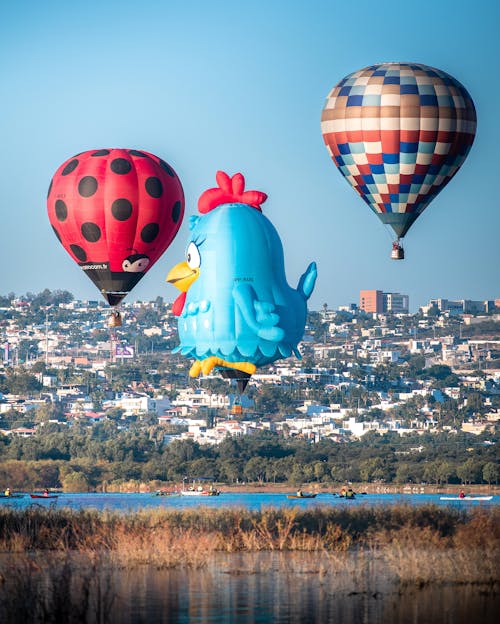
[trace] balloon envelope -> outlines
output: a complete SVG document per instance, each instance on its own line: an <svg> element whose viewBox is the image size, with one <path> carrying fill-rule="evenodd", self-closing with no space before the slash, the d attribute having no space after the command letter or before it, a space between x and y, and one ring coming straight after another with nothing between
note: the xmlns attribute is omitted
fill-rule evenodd
<svg viewBox="0 0 500 624"><path fill-rule="evenodd" d="M286 279L282 244L276 229L261 211L260 204L266 199L266 195L257 191L244 191L244 177L239 173L231 178L223 172L218 172L217 179L220 188L206 190L199 200L200 216L192 216L190 222L190 235L186 249L186 260L172 269L166 279L183 292L174 305L174 312L179 318L178 327L181 353L202 363L212 361L216 366L238 371L227 373L231 378L242 379L240 371L252 373L255 368L298 353L297 346L303 335L306 321L307 301L314 287L317 272L315 263L310 264L296 288L290 287ZM200 368L195 364L190 375L197 376Z"/></svg>
<svg viewBox="0 0 500 624"><path fill-rule="evenodd" d="M420 64L408 63L385 63L366 67L345 77L329 93L321 117L321 129L326 146L335 164L349 183L377 215L382 222L391 226L398 237L403 237L415 220L456 173L464 161L472 145L476 129L476 115L473 102L467 90L455 79L444 71Z"/></svg>
<svg viewBox="0 0 500 624"><path fill-rule="evenodd" d="M49 220L58 239L69 254L81 267L111 305L117 305L162 255L175 236L181 224L184 212L184 194L179 178L171 167L159 157L144 151L125 149L101 149L83 152L69 159L58 168L50 184L47 202Z"/></svg>

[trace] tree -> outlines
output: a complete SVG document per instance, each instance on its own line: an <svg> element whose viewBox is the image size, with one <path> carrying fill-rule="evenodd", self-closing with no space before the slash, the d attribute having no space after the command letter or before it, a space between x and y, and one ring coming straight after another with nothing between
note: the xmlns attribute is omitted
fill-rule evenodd
<svg viewBox="0 0 500 624"><path fill-rule="evenodd" d="M499 479L499 475L500 473L498 464L491 462L486 462L483 467L482 474L483 480L487 482L491 486L492 483L498 483Z"/></svg>
<svg viewBox="0 0 500 624"><path fill-rule="evenodd" d="M398 465L396 470L395 481L401 484L413 482L411 466L407 463L402 463Z"/></svg>
<svg viewBox="0 0 500 624"><path fill-rule="evenodd" d="M462 464L457 466L456 473L461 482L465 484L477 483L480 481L481 469L481 465L475 460L471 458L467 460Z"/></svg>
<svg viewBox="0 0 500 624"><path fill-rule="evenodd" d="M387 475L384 466L384 461L379 457L376 457L364 460L360 464L359 468L361 477L363 481L368 482L378 480L382 480L386 479Z"/></svg>
<svg viewBox="0 0 500 624"><path fill-rule="evenodd" d="M455 473L454 468L450 462L446 461L442 461L437 464L436 468L437 472L437 476L439 480L438 482L448 484L449 480Z"/></svg>
<svg viewBox="0 0 500 624"><path fill-rule="evenodd" d="M267 461L260 457L254 457L249 459L245 465L243 471L245 478L249 481L253 482L257 481L262 484L265 480Z"/></svg>
<svg viewBox="0 0 500 624"><path fill-rule="evenodd" d="M75 471L70 471L64 475L61 479L62 487L65 492L87 492L89 489L89 485L87 479L83 473Z"/></svg>
<svg viewBox="0 0 500 624"><path fill-rule="evenodd" d="M3 380L2 386L0 386L0 391L6 393L18 395L28 395L40 391L42 387L35 375L28 373L24 367L19 367L15 369L7 369L7 373Z"/></svg>
<svg viewBox="0 0 500 624"><path fill-rule="evenodd" d="M480 414L484 411L484 402L483 398L481 394L477 392L471 392L467 397L466 410L469 415Z"/></svg>

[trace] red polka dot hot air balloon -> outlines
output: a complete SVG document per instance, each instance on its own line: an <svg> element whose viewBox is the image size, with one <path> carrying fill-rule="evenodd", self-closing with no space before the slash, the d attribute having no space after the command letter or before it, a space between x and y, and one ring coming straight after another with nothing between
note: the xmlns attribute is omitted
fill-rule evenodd
<svg viewBox="0 0 500 624"><path fill-rule="evenodd" d="M416 63L385 63L366 67L345 77L329 93L321 115L321 129L326 146L334 163L348 182L384 223L392 227L397 237L393 245L392 258L404 259L404 252L400 242L416 219L456 173L464 161L473 143L476 129L476 114L473 100L463 85L444 71Z"/></svg>
<svg viewBox="0 0 500 624"><path fill-rule="evenodd" d="M157 261L173 240L182 222L184 211L184 195L181 183L173 168L160 158L145 151L132 149L100 149L85 151L69 159L58 168L50 184L47 202L49 220L57 237L65 249L94 283L111 306L117 305Z"/></svg>

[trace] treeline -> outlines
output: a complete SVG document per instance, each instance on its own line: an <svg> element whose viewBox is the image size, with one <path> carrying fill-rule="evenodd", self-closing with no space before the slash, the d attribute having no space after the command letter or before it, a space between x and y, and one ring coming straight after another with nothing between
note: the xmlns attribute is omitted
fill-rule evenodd
<svg viewBox="0 0 500 624"><path fill-rule="evenodd" d="M70 303L74 298L73 294L65 290L58 290L52 291L48 289L44 289L41 293L33 293L29 292L19 297L20 300L28 302L33 310L43 307L57 306L61 303ZM6 295L0 295L0 307L9 307L16 298L15 292L11 292Z"/></svg>
<svg viewBox="0 0 500 624"><path fill-rule="evenodd" d="M442 484L450 483L477 484L499 482L499 469L495 444L497 440L461 434L410 435L402 438L395 434L380 435L368 433L360 440L345 444L324 440L314 444L304 439L284 438L270 432L262 432L239 438L229 438L214 446L202 446L190 440L176 440L166 444L164 430L158 426L121 432L116 424L107 422L89 428L74 424L69 430L52 425L44 425L45 432L29 438L0 436L0 486L24 490L47 487L78 491L120 487L125 481L179 483L184 478L208 477L220 483L246 482L304 484L325 483L333 486L347 482L421 483Z"/></svg>

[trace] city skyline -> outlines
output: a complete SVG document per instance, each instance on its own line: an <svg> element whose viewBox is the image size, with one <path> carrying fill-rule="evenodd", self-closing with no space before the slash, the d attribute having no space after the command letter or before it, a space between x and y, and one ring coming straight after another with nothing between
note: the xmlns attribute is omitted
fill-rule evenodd
<svg viewBox="0 0 500 624"><path fill-rule="evenodd" d="M439 296L431 297L426 302L417 302L411 307L408 294L396 292L389 292L378 289L363 289L358 292L357 300L340 302L337 306L330 306L325 302L315 307L308 306L308 312L320 312L326 309L330 311L344 311L357 309L364 312L382 314L389 312L395 314L403 313L411 315L419 312L423 309L435 306L441 312L451 308L455 314L461 305L463 314L486 312L490 312L496 307L500 307L500 298L494 296L476 300L469 297L458 297L454 299ZM72 303L62 305L71 307L73 302L90 303L94 306L98 306L104 309L109 309L106 301L99 297L99 293L90 293L94 296L86 297L78 297L71 290L63 289L53 289L53 294L57 291L67 292L74 297ZM157 295L152 298L126 298L121 305L125 308L130 306L153 303L159 296L166 304L173 303L161 295ZM0 293L0 298L15 295L10 304L21 303L31 297L36 297L43 293L44 288L40 292L8 293ZM367 297L366 306L364 304L364 297Z"/></svg>
<svg viewBox="0 0 500 624"><path fill-rule="evenodd" d="M376 6L361 0L355 9L339 2L251 2L237 7L226 2L177 4L148 0L140 6L127 0L75 6L56 1L45 7L30 0L4 9L0 28L0 85L4 111L0 124L4 144L1 152L3 237L0 249L0 293L40 292L43 288L69 290L79 299L98 299L100 293L60 246L49 226L45 203L50 179L59 165L74 154L93 148L124 147L148 150L165 159L179 174L186 197L186 216L175 241L125 301L153 299L159 295L171 303L178 293L164 281L169 269L183 259L189 221L201 192L214 185L216 170L244 173L248 188L264 191L269 197L262 210L282 236L288 282L294 287L308 262L318 262L318 282L308 307L319 310L325 302L331 309L359 300L359 290L370 288L408 294L411 312L433 298L485 300L498 298L499 233L500 217L495 206L495 177L492 171L500 132L495 105L499 88L493 77L500 44L495 32L500 6L487 2L476 3L473 13L467 3L445 0L423 12L390 0ZM475 142L463 167L414 225L405 242L406 258L402 263L389 260L391 236L336 170L322 141L320 113L329 90L344 76L370 64L388 61L412 61L437 67L451 74L467 88L477 107L478 128Z"/></svg>

